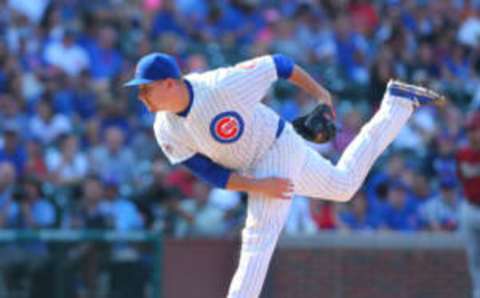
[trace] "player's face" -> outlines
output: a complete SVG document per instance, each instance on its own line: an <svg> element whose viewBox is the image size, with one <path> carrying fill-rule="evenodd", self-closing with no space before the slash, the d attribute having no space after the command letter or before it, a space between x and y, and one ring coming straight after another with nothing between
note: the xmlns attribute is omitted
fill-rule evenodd
<svg viewBox="0 0 480 298"><path fill-rule="evenodd" d="M171 110L172 100L171 92L172 87L172 83L168 80L161 80L163 81L158 81L148 84L143 84L139 86L139 98L145 105L150 112L167 111Z"/></svg>

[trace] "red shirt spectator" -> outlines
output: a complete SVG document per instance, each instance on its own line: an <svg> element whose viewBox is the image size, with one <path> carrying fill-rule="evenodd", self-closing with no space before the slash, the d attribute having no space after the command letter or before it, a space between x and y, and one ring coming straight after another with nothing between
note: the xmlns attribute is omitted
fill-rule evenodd
<svg viewBox="0 0 480 298"><path fill-rule="evenodd" d="M316 200L312 200L312 217L318 228L324 230L336 229L336 224L335 207L332 203L323 201Z"/></svg>
<svg viewBox="0 0 480 298"><path fill-rule="evenodd" d="M182 193L186 197L193 197L193 187L195 183L196 179L191 173L182 168L177 168L172 170L170 174L166 178L168 186L172 186L178 188Z"/></svg>
<svg viewBox="0 0 480 298"><path fill-rule="evenodd" d="M379 18L374 5L370 1L360 0L353 0L348 7L348 10L352 17L352 22L355 28L357 28L361 32L367 34L372 33L378 24L379 22Z"/></svg>
<svg viewBox="0 0 480 298"><path fill-rule="evenodd" d="M467 200L477 205L480 205L480 112L476 112L467 118L466 127L469 140L469 145L461 149L457 152L458 172L459 176L464 188L464 193Z"/></svg>

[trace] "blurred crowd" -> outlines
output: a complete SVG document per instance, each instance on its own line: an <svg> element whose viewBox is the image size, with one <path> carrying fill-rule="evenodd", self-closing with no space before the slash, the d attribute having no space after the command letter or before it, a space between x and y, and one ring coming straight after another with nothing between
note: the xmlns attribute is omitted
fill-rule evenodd
<svg viewBox="0 0 480 298"><path fill-rule="evenodd" d="M196 72L235 63L256 56L272 53L283 53L293 58L334 94L340 127L339 135L331 144L315 148L334 162L377 108L389 78L395 77L417 84L428 85L448 94L452 102L442 109L428 108L418 110L376 166L352 203L339 205L300 197L295 198L286 233L317 233L321 229L356 230L457 230L457 206L463 196L456 174L455 151L467 143L463 120L468 111L475 110L480 106L480 1L379 0L375 1L254 0L242 1L171 0L103 1L0 0L0 228L107 228L122 230L158 228L175 237L202 235L234 237L242 226L246 195L210 188L181 168L170 167L156 144L151 127L153 116L137 101L135 92L121 86L131 76L135 62L143 55L153 51L160 51L175 55L185 73ZM265 100L286 119L290 120L310 110L316 102L287 84L278 82Z"/></svg>
<svg viewBox="0 0 480 298"><path fill-rule="evenodd" d="M323 230L358 231L380 231L457 230L462 189L457 176L456 151L468 143L463 123L467 113L480 108L480 1L456 0L447 1L421 0L232 0L218 1L196 0L35 0L0 0L0 228L17 229L56 228L65 229L104 228L119 230L161 229L171 237L204 236L236 237L243 224L246 195L210 188L180 167L171 168L155 142L151 126L153 118L136 98L136 91L122 88L122 83L131 77L135 63L140 57L153 51L161 51L176 56L185 74L236 63L263 54L282 53L291 57L331 91L335 98L340 132L332 144L314 147L334 162L379 106L387 81L393 77L414 83L433 87L449 96L451 103L443 108L420 109L376 165L363 187L349 204L337 204L295 196L285 232L289 234L313 234ZM316 101L284 82L278 82L265 100L288 121L308 112ZM26 255L41 256L46 249L40 245L25 246ZM113 255L128 256L129 245L114 246Z"/></svg>

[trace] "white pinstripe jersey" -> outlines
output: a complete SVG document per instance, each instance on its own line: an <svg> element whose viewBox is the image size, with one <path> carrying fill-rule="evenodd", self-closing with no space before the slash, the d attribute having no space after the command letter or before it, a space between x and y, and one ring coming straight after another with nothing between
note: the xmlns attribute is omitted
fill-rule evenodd
<svg viewBox="0 0 480 298"><path fill-rule="evenodd" d="M189 74L185 78L191 83L194 95L191 109L185 118L169 112L157 112L155 119L154 128L156 140L171 163L175 164L186 160L197 153L207 156L215 162L228 168L237 170L248 169L250 165L265 153L274 141L279 120L279 116L272 110L260 102L273 82L277 80L277 73L272 56L263 56L229 67L222 68L198 74Z"/></svg>

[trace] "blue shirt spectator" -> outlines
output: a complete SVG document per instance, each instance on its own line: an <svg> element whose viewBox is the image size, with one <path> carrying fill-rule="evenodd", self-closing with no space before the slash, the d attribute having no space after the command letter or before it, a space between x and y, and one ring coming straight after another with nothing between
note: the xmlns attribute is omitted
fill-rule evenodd
<svg viewBox="0 0 480 298"><path fill-rule="evenodd" d="M89 73L85 71L80 74L73 91L74 93L73 104L75 112L78 117L83 120L90 119L95 116L99 108L97 102L97 95L94 91L92 87L93 83Z"/></svg>
<svg viewBox="0 0 480 298"><path fill-rule="evenodd" d="M102 27L100 30L96 41L89 50L91 65L91 73L94 80L112 79L119 74L122 69L123 62L123 58L119 51L115 47L117 33L110 27Z"/></svg>
<svg viewBox="0 0 480 298"><path fill-rule="evenodd" d="M17 175L18 177L24 173L25 164L27 159L27 154L25 148L21 142L19 134L16 127L11 126L4 128L3 141L4 143L2 148L0 148L0 161L9 161L15 166Z"/></svg>
<svg viewBox="0 0 480 298"><path fill-rule="evenodd" d="M415 231L418 227L418 220L416 214L416 204L408 195L408 191L404 185L400 183L396 183L389 185L388 190L387 201L388 203L384 211L382 223L387 229L398 231Z"/></svg>
<svg viewBox="0 0 480 298"><path fill-rule="evenodd" d="M135 204L131 201L122 197L118 192L118 188L119 186L115 179L110 179L104 182L105 196L106 199L101 203L100 208L104 210L106 215L110 216L113 224L113 229L121 231L140 229L144 227L144 222L142 217Z"/></svg>
<svg viewBox="0 0 480 298"><path fill-rule="evenodd" d="M10 206L9 216L7 222L7 227L12 228L30 229L47 228L53 227L56 219L56 214L54 206L48 201L42 198L40 185L38 181L32 179L28 179L22 183L18 191L14 193L14 200Z"/></svg>
<svg viewBox="0 0 480 298"><path fill-rule="evenodd" d="M339 212L339 219L341 223L341 227L344 227L350 230L374 230L379 227L381 222L381 218L376 213L372 212L368 212L368 202L366 199L365 193L363 191L359 191L349 203L347 208Z"/></svg>
<svg viewBox="0 0 480 298"><path fill-rule="evenodd" d="M152 38L154 39L158 37L162 34L168 32L180 35L185 35L184 29L178 18L174 2L172 1L165 1L162 8L156 15L153 21L151 30Z"/></svg>

